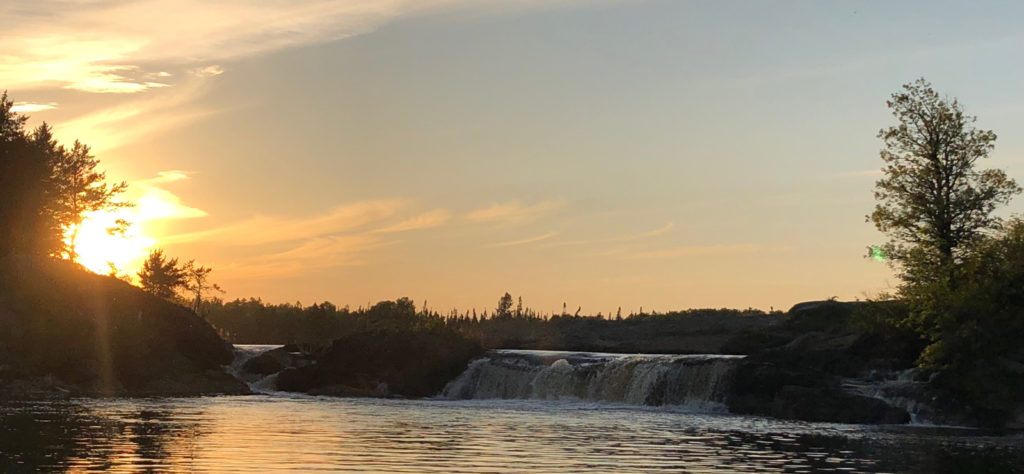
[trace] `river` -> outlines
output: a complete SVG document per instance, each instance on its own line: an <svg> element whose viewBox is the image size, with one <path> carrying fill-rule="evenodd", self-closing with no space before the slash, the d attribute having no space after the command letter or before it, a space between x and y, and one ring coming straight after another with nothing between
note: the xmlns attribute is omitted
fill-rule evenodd
<svg viewBox="0 0 1024 474"><path fill-rule="evenodd" d="M604 402L532 399L406 400L314 397L274 392L250 396L130 399L81 399L47 402L0 402L0 472L73 471L135 472L144 471L238 472L377 471L396 472L899 472L1012 472L1024 463L1024 436L990 436L974 430L920 426L874 426L792 422L714 412L694 412L693 406L643 406Z"/></svg>

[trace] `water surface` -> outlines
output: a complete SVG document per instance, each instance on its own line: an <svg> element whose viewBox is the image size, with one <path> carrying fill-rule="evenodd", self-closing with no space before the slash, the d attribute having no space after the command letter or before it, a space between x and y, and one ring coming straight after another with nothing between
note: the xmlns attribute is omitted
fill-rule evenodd
<svg viewBox="0 0 1024 474"><path fill-rule="evenodd" d="M897 426L870 426L791 422L723 414L690 413L669 407L640 407L602 403L537 400L404 400L348 399L268 394L242 397L123 399L88 399L54 402L7 402L0 405L0 473L48 470L135 472L142 471L253 472L366 471L415 472L627 472L1013 472L1024 464L1024 439L1020 435L996 437L968 430Z"/></svg>

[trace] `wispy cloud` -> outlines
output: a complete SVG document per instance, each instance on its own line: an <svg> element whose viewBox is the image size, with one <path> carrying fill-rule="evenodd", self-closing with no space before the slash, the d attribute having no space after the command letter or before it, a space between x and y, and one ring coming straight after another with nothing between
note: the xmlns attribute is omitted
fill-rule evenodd
<svg viewBox="0 0 1024 474"><path fill-rule="evenodd" d="M106 108L56 124L60 137L80 138L97 150L111 150L218 111L196 107L196 100L205 89L202 84L226 72L225 63L289 48L321 43L367 33L395 19L447 5L453 0L297 0L277 2L179 0L99 1L68 0L34 0L30 2L0 2L0 85L14 93L63 89L111 96Z"/></svg>
<svg viewBox="0 0 1024 474"><path fill-rule="evenodd" d="M79 139L89 144L95 151L105 151L135 142L148 136L183 124L195 119L217 113L213 109L197 107L191 101L204 87L203 82L197 79L180 85L172 90L159 94L128 101L92 112L57 125L54 132L64 141Z"/></svg>
<svg viewBox="0 0 1024 474"><path fill-rule="evenodd" d="M55 109L59 105L55 102L41 103L19 102L15 102L11 108L11 112L22 113L31 113Z"/></svg>
<svg viewBox="0 0 1024 474"><path fill-rule="evenodd" d="M118 65L114 66L100 66L89 68L89 74L63 86L66 89L71 89L84 92L99 93L130 94L157 88L169 87L170 84L159 82L138 80L133 78L139 67L128 65Z"/></svg>
<svg viewBox="0 0 1024 474"><path fill-rule="evenodd" d="M334 236L317 238L306 241L286 251L263 256L253 257L218 267L218 272L222 277L252 280L253 279L279 278L308 272L313 269L366 264L365 256L366 252L396 243L383 240L378 236L366 234L356 234L354 235Z"/></svg>
<svg viewBox="0 0 1024 474"><path fill-rule="evenodd" d="M169 243L188 242L202 242L218 244L245 245L255 245L308 239L351 231L394 216L407 204L401 200L379 200L343 205L323 214L300 218L260 216L221 227L193 233L172 236L162 239Z"/></svg>
<svg viewBox="0 0 1024 474"><path fill-rule="evenodd" d="M162 183L166 183L184 180L189 178L190 173L182 170L166 170L157 172L155 177L137 181L132 184L149 185Z"/></svg>
<svg viewBox="0 0 1024 474"><path fill-rule="evenodd" d="M561 206L561 203L554 201L545 201L527 206L518 201L513 201L505 203L496 203L484 208L479 209L466 214L464 218L471 221L481 222L518 223L530 221Z"/></svg>
<svg viewBox="0 0 1024 474"><path fill-rule="evenodd" d="M522 245L542 241L555 236L559 233L553 231L537 236L523 239L492 244L487 246L493 248L502 247L506 247Z"/></svg>
<svg viewBox="0 0 1024 474"><path fill-rule="evenodd" d="M193 75L200 77L208 77L217 76L222 74L226 71L220 66L218 65L212 65L208 66L191 69L189 72Z"/></svg>
<svg viewBox="0 0 1024 474"><path fill-rule="evenodd" d="M604 239L595 239L553 242L545 245L554 247L608 243L617 243L645 239L665 234L671 231L674 227L674 223L671 222L660 228L646 232L626 235Z"/></svg>
<svg viewBox="0 0 1024 474"><path fill-rule="evenodd" d="M737 244L735 245L688 246L678 247L666 249L649 251L643 251L623 254L622 257L628 259L661 259L696 256L725 255L743 254L755 252L759 250L761 246L754 244Z"/></svg>
<svg viewBox="0 0 1024 474"><path fill-rule="evenodd" d="M437 227L443 225L451 219L452 215L451 211L444 209L436 209L385 227L375 230L376 233L388 233L408 231Z"/></svg>
<svg viewBox="0 0 1024 474"><path fill-rule="evenodd" d="M254 2L246 0L230 0L212 3L200 0L158 0L90 2L61 0L35 0L31 2L11 2L0 8L0 42L4 43L5 54L0 56L0 83L11 89L59 87L98 93L134 93L168 85L162 82L147 80L153 73L166 72L165 65L180 65L204 75L216 75L224 70L209 63L235 59L297 46L331 41L368 32L395 18L450 3L446 0L296 0L285 2ZM154 65L164 65L155 71L147 70Z"/></svg>

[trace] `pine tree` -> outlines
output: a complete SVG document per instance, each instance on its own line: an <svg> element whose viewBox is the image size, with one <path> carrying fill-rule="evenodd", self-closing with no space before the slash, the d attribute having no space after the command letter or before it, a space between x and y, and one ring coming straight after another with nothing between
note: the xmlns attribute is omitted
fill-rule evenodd
<svg viewBox="0 0 1024 474"><path fill-rule="evenodd" d="M186 288L187 280L186 269L178 264L178 259L165 259L162 249L155 249L149 255L138 274L141 286L144 290L164 299L172 299L179 288Z"/></svg>

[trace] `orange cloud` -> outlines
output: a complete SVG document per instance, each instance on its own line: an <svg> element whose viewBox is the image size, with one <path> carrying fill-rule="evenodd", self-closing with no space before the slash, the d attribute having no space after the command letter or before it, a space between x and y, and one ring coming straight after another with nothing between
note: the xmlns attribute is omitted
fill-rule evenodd
<svg viewBox="0 0 1024 474"><path fill-rule="evenodd" d="M506 247L515 246L532 243L544 240L558 235L558 232L552 231L539 236L517 240L492 244L488 246L493 248L500 247Z"/></svg>
<svg viewBox="0 0 1024 474"><path fill-rule="evenodd" d="M354 230L372 223L392 217L405 206L405 202L400 200L381 200L363 202L340 206L324 214L299 218L258 216L250 219L214 229L168 237L163 240L169 243L188 242L203 242L219 244L244 245L253 245L309 239Z"/></svg>
<svg viewBox="0 0 1024 474"><path fill-rule="evenodd" d="M495 203L488 207L479 209L466 214L464 218L471 221L480 222L519 223L532 220L561 206L560 202L552 201L544 201L527 207L518 201L512 201L505 203Z"/></svg>
<svg viewBox="0 0 1024 474"><path fill-rule="evenodd" d="M44 103L15 102L10 110L17 113L31 113L55 109L59 105L55 102Z"/></svg>
<svg viewBox="0 0 1024 474"><path fill-rule="evenodd" d="M627 235L605 239L591 240L584 240L553 242L546 245L554 247L591 244L624 242L649 238L665 234L669 232L675 227L671 222L660 228L647 232Z"/></svg>
<svg viewBox="0 0 1024 474"><path fill-rule="evenodd" d="M387 233L409 231L437 227L449 221L452 215L450 211L446 209L437 209L420 215L374 231L378 233Z"/></svg>

